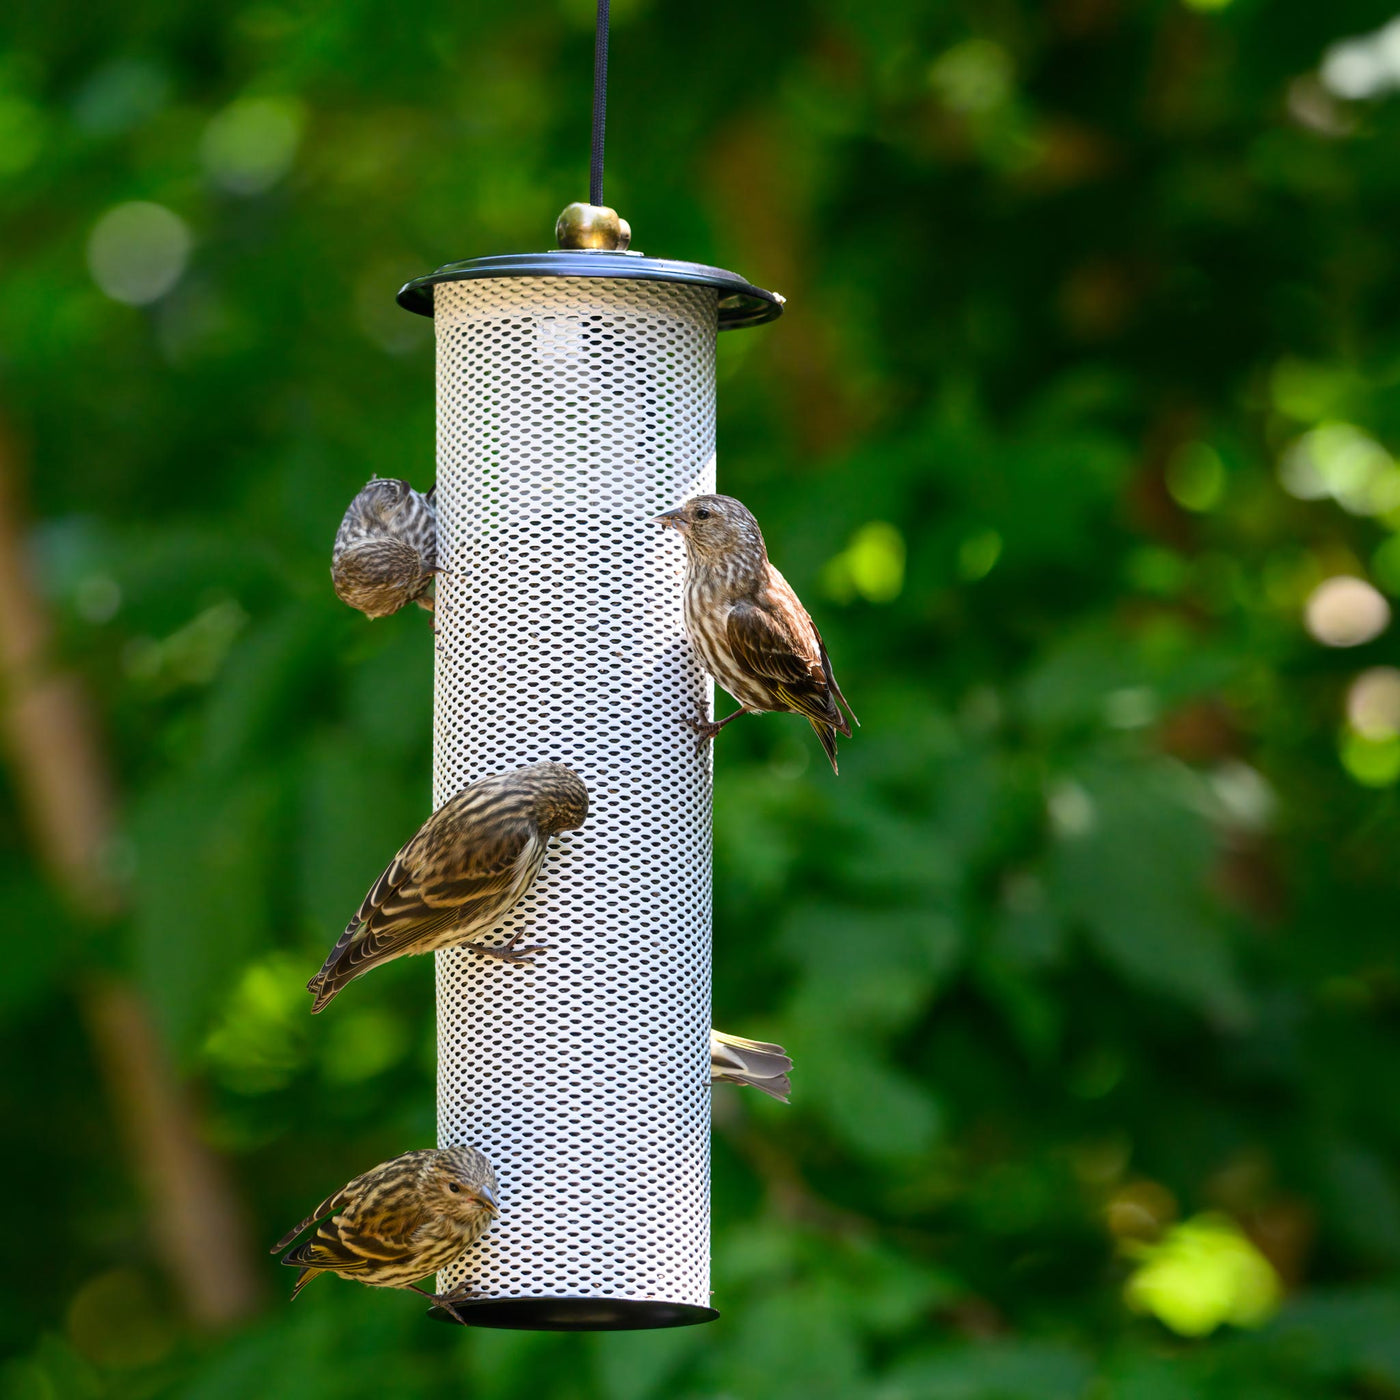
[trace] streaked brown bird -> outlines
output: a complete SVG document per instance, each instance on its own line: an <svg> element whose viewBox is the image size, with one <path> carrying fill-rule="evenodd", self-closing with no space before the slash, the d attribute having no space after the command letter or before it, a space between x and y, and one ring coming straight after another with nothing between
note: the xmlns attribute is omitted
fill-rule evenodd
<svg viewBox="0 0 1400 1400"><path fill-rule="evenodd" d="M283 1255L281 1263L300 1270L292 1291L293 1298L319 1273L331 1273L372 1286L411 1290L445 1306L460 1323L463 1318L446 1298L417 1286L416 1281L455 1262L489 1227L500 1211L496 1176L484 1154L470 1146L409 1151L362 1174L331 1195L272 1247L273 1254L286 1248L299 1235L315 1224L315 1234Z"/></svg>
<svg viewBox="0 0 1400 1400"><path fill-rule="evenodd" d="M466 787L437 809L380 875L308 988L314 994L313 1013L321 1011L346 984L380 964L402 956L461 946L504 961L522 962L541 947L518 947L518 933L503 945L490 948L472 940L495 927L528 891L542 866L552 834L581 827L588 813L588 791L578 774L560 763L542 762L482 778Z"/></svg>
<svg viewBox="0 0 1400 1400"><path fill-rule="evenodd" d="M681 533L688 556L683 588L684 623L704 667L739 703L740 708L716 723L694 718L686 722L700 734L700 748L740 714L775 711L799 713L807 718L838 774L836 734L849 737L852 731L841 707L859 724L835 679L829 657L816 626L781 573L770 563L760 527L751 512L738 500L724 495L704 495L658 517L658 522Z"/></svg>
<svg viewBox="0 0 1400 1400"><path fill-rule="evenodd" d="M753 1087L784 1103L788 1102L790 1091L789 1073L792 1068L792 1060L779 1045L729 1035L711 1029L711 1083L729 1083Z"/></svg>
<svg viewBox="0 0 1400 1400"><path fill-rule="evenodd" d="M373 620L393 613L412 601L431 611L434 601L427 595L437 571L437 523L434 487L424 496L403 480L374 478L357 494L344 515L333 545L331 575L337 596Z"/></svg>

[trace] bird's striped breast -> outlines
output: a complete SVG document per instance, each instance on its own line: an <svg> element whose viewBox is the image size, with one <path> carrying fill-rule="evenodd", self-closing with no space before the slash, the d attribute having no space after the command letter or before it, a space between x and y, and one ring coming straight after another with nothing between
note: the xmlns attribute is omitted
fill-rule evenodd
<svg viewBox="0 0 1400 1400"><path fill-rule="evenodd" d="M688 568L683 591L683 620L688 635L704 667L715 680L746 709L762 712L772 709L772 698L767 689L748 677L736 660L727 642L726 627L729 605L692 570Z"/></svg>

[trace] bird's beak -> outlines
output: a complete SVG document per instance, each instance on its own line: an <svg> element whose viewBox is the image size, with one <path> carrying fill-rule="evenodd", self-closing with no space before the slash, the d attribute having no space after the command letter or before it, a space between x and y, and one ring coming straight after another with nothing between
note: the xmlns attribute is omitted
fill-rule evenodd
<svg viewBox="0 0 1400 1400"><path fill-rule="evenodd" d="M677 508L662 514L654 519L654 523L658 523L664 528L675 528L682 536L688 532L688 523L685 519L683 508Z"/></svg>
<svg viewBox="0 0 1400 1400"><path fill-rule="evenodd" d="M477 1187L476 1196L487 1209L492 1217L498 1217L500 1213L499 1201L493 1189L488 1186Z"/></svg>

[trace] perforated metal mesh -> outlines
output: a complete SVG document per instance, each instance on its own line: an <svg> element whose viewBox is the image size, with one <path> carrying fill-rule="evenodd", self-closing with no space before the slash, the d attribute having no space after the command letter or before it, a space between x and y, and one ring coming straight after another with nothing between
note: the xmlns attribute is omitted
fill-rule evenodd
<svg viewBox="0 0 1400 1400"><path fill-rule="evenodd" d="M478 1144L497 1167L503 1208L499 1223L438 1284L447 1289L465 1278L486 1295L650 1299L708 1307L711 772L682 719L710 711L711 689L683 636L680 605L682 542L650 520L694 493L713 490L715 290L702 287L564 277L477 280L437 286L440 563L435 731L435 804L480 775L547 758L573 765L589 785L591 809L585 828L558 839L534 890L503 927L550 946L531 967L507 967L461 950L437 954L440 1144Z"/></svg>

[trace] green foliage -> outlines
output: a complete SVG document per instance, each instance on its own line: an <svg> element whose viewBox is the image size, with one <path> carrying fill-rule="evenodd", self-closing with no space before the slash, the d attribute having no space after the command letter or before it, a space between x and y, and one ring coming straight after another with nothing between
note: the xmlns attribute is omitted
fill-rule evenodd
<svg viewBox="0 0 1400 1400"><path fill-rule="evenodd" d="M431 640L421 615L364 625L330 595L328 545L346 500L371 474L432 477L431 328L392 305L400 281L455 257L545 246L558 208L584 191L592 5L150 4L11 8L0 23L0 407L31 462L35 558L62 652L95 695L120 784L121 828L109 861L131 891L129 917L94 933L36 875L12 788L0 808L10 940L0 998L9 1211L0 1393L18 1400L476 1395L481 1400L1296 1400L1400 1394L1400 1052L1394 1040L1400 715L1347 709L1359 673L1397 662L1393 627L1351 648L1323 646L1304 625L1313 588L1343 573L1400 597L1396 99L1334 97L1317 77L1329 44L1386 22L1385 6L1239 0L1030 4L616 4L608 193L648 252L728 265L790 297L781 323L721 338L720 481L763 519L775 557L816 614L862 722L833 780L804 725L772 716L729 728L718 742L715 1018L726 1028L784 1042L797 1060L791 1108L721 1089L715 1111L714 1327L645 1335L464 1334L425 1323L417 1301L320 1280L292 1307L270 1259L267 1309L234 1336L200 1336L169 1293L76 1007L88 971L118 967L146 988L266 1243L351 1172L433 1135L430 966L408 959L365 981L314 1023L298 989L428 800ZM1180 1242L1197 1216L1220 1220L1231 1270L1268 1260L1285 1293L1274 1320L1241 1307L1158 1309L1191 1337L1129 1307L1124 1286L1144 1259L1169 1260L1172 1304L1213 1285Z"/></svg>

